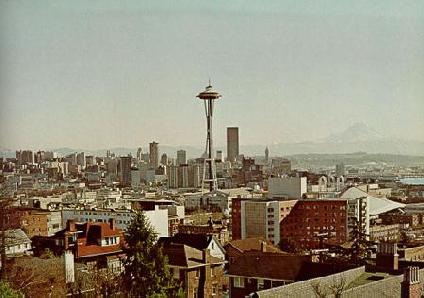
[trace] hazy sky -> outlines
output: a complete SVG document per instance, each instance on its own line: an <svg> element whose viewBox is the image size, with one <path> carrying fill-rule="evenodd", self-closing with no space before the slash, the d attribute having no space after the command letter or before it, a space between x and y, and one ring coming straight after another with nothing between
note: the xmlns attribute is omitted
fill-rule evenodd
<svg viewBox="0 0 424 298"><path fill-rule="evenodd" d="M67 146L87 149L145 145L153 139L162 144L203 146L205 138L205 120L203 104L194 96L205 88L210 76L214 87L224 95L216 105L214 124L216 145L225 145L226 126L240 126L240 144L266 144L317 139L342 130L356 122L364 122L383 134L424 140L424 1L339 1L178 1L75 1L37 1L1 0L0 5L0 148L46 148Z"/></svg>

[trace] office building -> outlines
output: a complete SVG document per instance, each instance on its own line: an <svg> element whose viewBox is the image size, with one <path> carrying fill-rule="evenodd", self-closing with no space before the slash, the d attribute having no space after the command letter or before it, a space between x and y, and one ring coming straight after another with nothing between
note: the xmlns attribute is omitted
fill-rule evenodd
<svg viewBox="0 0 424 298"><path fill-rule="evenodd" d="M141 147L140 146L137 150L136 156L137 160L141 160L141 156L143 152Z"/></svg>
<svg viewBox="0 0 424 298"><path fill-rule="evenodd" d="M18 162L18 164L22 165L23 164L30 164L34 163L34 154L32 151L28 150L22 150L24 151L19 150L21 151L16 151L16 158Z"/></svg>
<svg viewBox="0 0 424 298"><path fill-rule="evenodd" d="M268 180L268 198L290 198L301 199L303 195L307 192L307 177L270 177Z"/></svg>
<svg viewBox="0 0 424 298"><path fill-rule="evenodd" d="M131 186L131 157L129 156L124 156L119 158L119 173L120 181L123 186Z"/></svg>
<svg viewBox="0 0 424 298"><path fill-rule="evenodd" d="M159 152L158 143L154 142L153 142L149 144L149 166L151 169L155 169L158 168L159 164Z"/></svg>
<svg viewBox="0 0 424 298"><path fill-rule="evenodd" d="M89 155L85 157L86 166L88 167L91 166L95 165L95 161L94 156L90 155Z"/></svg>
<svg viewBox="0 0 424 298"><path fill-rule="evenodd" d="M232 201L232 239L243 239L255 237L262 237L269 241L275 245L279 244L280 240L280 223L290 212L298 200L268 200L258 199L234 198Z"/></svg>
<svg viewBox="0 0 424 298"><path fill-rule="evenodd" d="M165 166L168 165L168 157L166 153L163 153L161 157L161 159L160 163Z"/></svg>
<svg viewBox="0 0 424 298"><path fill-rule="evenodd" d="M85 153L83 152L79 152L81 153L78 153L76 157L77 161L77 165L82 166L80 167L85 168L86 164Z"/></svg>
<svg viewBox="0 0 424 298"><path fill-rule="evenodd" d="M186 151L184 150L178 150L177 153L177 165L187 164L185 163L187 163L186 156Z"/></svg>
<svg viewBox="0 0 424 298"><path fill-rule="evenodd" d="M265 164L268 164L269 162L269 151L268 147L266 147L265 152Z"/></svg>
<svg viewBox="0 0 424 298"><path fill-rule="evenodd" d="M182 164L184 165L179 166L179 171L178 180L179 187L184 188L188 188L189 186L189 170L188 172L189 166L186 164Z"/></svg>
<svg viewBox="0 0 424 298"><path fill-rule="evenodd" d="M336 167L336 171L335 169L336 175L336 177L340 177L345 175L345 168L344 164L340 163L342 164L337 164Z"/></svg>
<svg viewBox="0 0 424 298"><path fill-rule="evenodd" d="M239 134L238 127L228 127L227 130L227 160L231 162L235 162L239 154Z"/></svg>
<svg viewBox="0 0 424 298"><path fill-rule="evenodd" d="M179 167L174 165L170 165L167 172L168 174L168 188L178 188L178 184L179 180L178 175L178 169Z"/></svg>

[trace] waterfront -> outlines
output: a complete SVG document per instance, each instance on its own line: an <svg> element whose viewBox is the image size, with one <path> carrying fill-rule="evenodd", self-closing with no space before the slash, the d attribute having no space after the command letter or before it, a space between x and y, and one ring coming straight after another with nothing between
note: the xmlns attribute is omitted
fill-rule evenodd
<svg viewBox="0 0 424 298"><path fill-rule="evenodd" d="M424 185L424 177L413 177L408 178L404 178L400 179L400 181L402 184L413 185Z"/></svg>

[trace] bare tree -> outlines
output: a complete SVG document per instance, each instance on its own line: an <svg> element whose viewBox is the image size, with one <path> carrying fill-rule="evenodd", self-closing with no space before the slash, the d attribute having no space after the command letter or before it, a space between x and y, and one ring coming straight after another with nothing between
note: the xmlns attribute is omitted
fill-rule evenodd
<svg viewBox="0 0 424 298"><path fill-rule="evenodd" d="M337 298L341 297L343 292L346 290L347 286L347 281L344 275L338 275L338 277L334 276L333 277L331 283L322 282L318 281L311 282L311 286L314 292L316 297L321 298L329 297L329 296Z"/></svg>
<svg viewBox="0 0 424 298"><path fill-rule="evenodd" d="M339 278L333 277L333 281L332 282L329 286L330 290L334 296L334 297L339 298L345 290L347 286L347 282L345 276L341 274L340 273Z"/></svg>
<svg viewBox="0 0 424 298"><path fill-rule="evenodd" d="M61 297L67 294L66 293L65 276L63 258L44 259L31 257L21 257L10 260L8 270L5 275L7 280L13 288L18 289L27 297L47 297L51 296L56 297Z"/></svg>
<svg viewBox="0 0 424 298"><path fill-rule="evenodd" d="M311 286L313 290L316 297L320 298L324 298L328 296L329 294L328 288L324 286L318 281L313 281L315 282L311 282Z"/></svg>

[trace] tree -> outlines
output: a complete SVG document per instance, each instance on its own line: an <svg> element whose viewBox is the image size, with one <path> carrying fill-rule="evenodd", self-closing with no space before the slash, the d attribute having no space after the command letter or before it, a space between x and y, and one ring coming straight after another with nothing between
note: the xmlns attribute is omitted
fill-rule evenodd
<svg viewBox="0 0 424 298"><path fill-rule="evenodd" d="M64 267L63 258L44 259L32 257L20 257L18 258L14 258L8 261L9 265L6 274L6 279L11 288L18 290L27 297L63 297L66 293L66 286L64 276Z"/></svg>
<svg viewBox="0 0 424 298"><path fill-rule="evenodd" d="M138 212L129 226L125 238L125 246L124 251L127 255L124 261L124 270L122 274L123 285L130 296L139 297L175 297L179 288L174 281L167 265L167 258L163 255L162 248L156 244L157 234L152 227L146 217L142 212Z"/></svg>
<svg viewBox="0 0 424 298"><path fill-rule="evenodd" d="M373 244L372 242L367 240L368 235L363 232L359 222L355 217L353 224L352 230L350 235L353 242L350 251L350 256L351 260L350 261L354 264L361 265L365 264L365 260L369 250L369 245Z"/></svg>
<svg viewBox="0 0 424 298"><path fill-rule="evenodd" d="M337 278L333 277L332 281L329 281L329 283L321 283L317 281L313 282L311 282L311 286L313 290L315 295L317 298L332 297L338 298L342 296L342 293L346 290L347 286L347 281L345 277L345 276L340 274Z"/></svg>

